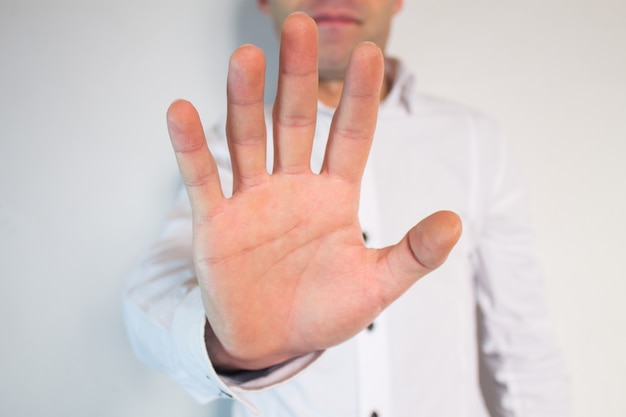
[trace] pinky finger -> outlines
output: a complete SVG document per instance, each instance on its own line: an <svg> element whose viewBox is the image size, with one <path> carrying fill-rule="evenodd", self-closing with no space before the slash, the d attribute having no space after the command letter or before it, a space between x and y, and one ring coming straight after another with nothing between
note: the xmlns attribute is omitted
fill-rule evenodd
<svg viewBox="0 0 626 417"><path fill-rule="evenodd" d="M189 197L194 217L203 217L209 214L225 199L221 187L216 163L208 148L203 129L198 113L191 103L183 100L178 100L171 104L167 113L167 122L169 134L176 158L181 176Z"/></svg>

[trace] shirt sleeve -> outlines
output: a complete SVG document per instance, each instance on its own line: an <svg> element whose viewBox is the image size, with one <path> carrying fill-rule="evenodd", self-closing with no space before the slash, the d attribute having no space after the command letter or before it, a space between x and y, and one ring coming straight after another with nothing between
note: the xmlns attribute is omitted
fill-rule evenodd
<svg viewBox="0 0 626 417"><path fill-rule="evenodd" d="M474 127L478 147L484 147L476 164L479 175L477 183L481 184L481 225L478 233L475 282L478 307L478 327L480 342L481 383L488 407L494 417L560 417L569 416L569 390L563 360L554 340L543 296L542 275L532 248L533 241L521 172L498 128L488 121L476 120Z"/></svg>
<svg viewBox="0 0 626 417"><path fill-rule="evenodd" d="M204 335L206 319L192 259L192 228L191 211L186 192L183 188L167 217L160 237L144 255L130 278L123 295L123 314L128 336L133 350L140 360L155 369L168 375L193 398L202 404L220 398L231 398L241 401L254 411L255 407L245 399L245 392L266 389L289 379L313 362L321 353L312 353L261 371L241 372L235 375L223 376L216 372L207 353ZM220 169L222 184L226 193L230 193L232 178L227 150L214 130L210 134L210 145Z"/></svg>

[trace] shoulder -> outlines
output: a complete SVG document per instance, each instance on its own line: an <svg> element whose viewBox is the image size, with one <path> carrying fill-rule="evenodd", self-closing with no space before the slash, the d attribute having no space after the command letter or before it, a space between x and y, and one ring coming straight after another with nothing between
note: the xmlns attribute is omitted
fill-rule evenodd
<svg viewBox="0 0 626 417"><path fill-rule="evenodd" d="M413 99L413 104L412 109L415 116L421 119L426 118L447 118L461 122L490 126L493 128L498 128L498 123L492 117L473 107L453 101L427 95L416 94Z"/></svg>

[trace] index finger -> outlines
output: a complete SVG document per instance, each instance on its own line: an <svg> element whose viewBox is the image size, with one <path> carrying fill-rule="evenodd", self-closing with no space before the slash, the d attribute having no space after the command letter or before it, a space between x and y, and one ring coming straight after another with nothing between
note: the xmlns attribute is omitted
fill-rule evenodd
<svg viewBox="0 0 626 417"><path fill-rule="evenodd" d="M376 45L370 42L363 42L356 47L350 59L347 70L341 99L332 121L322 172L338 177L351 182L360 182L364 171L375 130L384 71L384 64L382 52Z"/></svg>

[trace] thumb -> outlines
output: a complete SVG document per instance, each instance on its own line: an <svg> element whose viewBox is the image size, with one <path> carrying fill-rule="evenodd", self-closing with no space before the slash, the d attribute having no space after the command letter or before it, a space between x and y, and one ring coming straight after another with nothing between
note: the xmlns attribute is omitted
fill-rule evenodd
<svg viewBox="0 0 626 417"><path fill-rule="evenodd" d="M449 211L441 211L435 213L424 219L408 232L405 238L408 242L413 259L407 259L410 268L411 261L417 261L418 269L424 268L428 270L433 270L440 266L446 260L448 255L460 237L462 232L462 226L460 218L456 213Z"/></svg>
<svg viewBox="0 0 626 417"><path fill-rule="evenodd" d="M419 279L444 263L453 247L461 236L462 228L461 220L456 213L449 211L441 211L428 216L411 229L398 244L389 248L383 263L389 274L380 274L380 277L387 277L386 281L382 285L385 300L388 305L397 298Z"/></svg>

